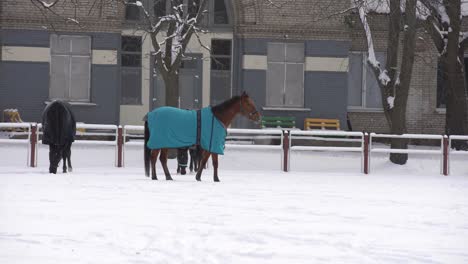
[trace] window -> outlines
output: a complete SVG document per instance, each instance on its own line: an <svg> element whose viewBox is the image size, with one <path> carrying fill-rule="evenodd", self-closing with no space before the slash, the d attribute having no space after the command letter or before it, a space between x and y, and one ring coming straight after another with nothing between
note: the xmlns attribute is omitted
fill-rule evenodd
<svg viewBox="0 0 468 264"><path fill-rule="evenodd" d="M88 36L80 36L60 35L52 34L50 39L51 43L50 83L49 94L50 99L60 99L70 101L75 101L90 102L90 81L91 59L91 38Z"/></svg>
<svg viewBox="0 0 468 264"><path fill-rule="evenodd" d="M447 73L442 63L439 60L437 68L437 94L436 107L439 108L446 108L445 86L444 79L445 78L447 78ZM468 57L464 57L465 76L465 80L467 84L468 82L468 75L467 71L468 67ZM468 87L466 86L465 87L468 94Z"/></svg>
<svg viewBox="0 0 468 264"><path fill-rule="evenodd" d="M268 61L267 77L266 102L267 106L276 107L304 107L304 43L269 43L268 48L267 63Z"/></svg>
<svg viewBox="0 0 468 264"><path fill-rule="evenodd" d="M122 85L121 96L121 104L127 104L132 105L137 104L141 104L141 89L142 85L141 74L141 58L142 54L141 45L141 37L129 36L122 36L121 45L121 80Z"/></svg>
<svg viewBox="0 0 468 264"><path fill-rule="evenodd" d="M348 90L348 107L351 109L382 109L382 104L381 91L374 73L367 63L367 54L360 52L354 52L349 54ZM376 55L378 61L384 66L385 64L385 53L377 52Z"/></svg>
<svg viewBox="0 0 468 264"><path fill-rule="evenodd" d="M227 11L226 6L225 0L214 0L213 13L213 24L218 25L222 25L229 24L228 15Z"/></svg>
<svg viewBox="0 0 468 264"><path fill-rule="evenodd" d="M208 1L205 7L207 11L204 15L204 19L200 23L206 26L207 24L221 26L230 25L230 16L228 7L226 3L227 0L208 0ZM158 18L173 13L172 6L175 3L171 0L145 0L147 1L140 0L151 17ZM125 7L125 17L127 21L133 22L137 22L143 19L143 12L140 7L134 4L127 4ZM200 7L200 0L178 0L176 4L181 3L183 6L184 14L188 14L188 19L195 17ZM128 0L129 3L136 3L138 0Z"/></svg>
<svg viewBox="0 0 468 264"><path fill-rule="evenodd" d="M213 39L211 43L212 54L211 55L211 69L214 70L225 70L229 71L231 68L231 40L227 40Z"/></svg>
<svg viewBox="0 0 468 264"><path fill-rule="evenodd" d="M160 0L155 0L153 7L154 16L156 17L160 17L165 16L168 12L168 4L172 1Z"/></svg>
<svg viewBox="0 0 468 264"><path fill-rule="evenodd" d="M128 0L128 3L132 3L130 4L125 5L125 16L126 20L135 21L139 20L140 18L140 7L139 7L136 5L135 4L137 0Z"/></svg>
<svg viewBox="0 0 468 264"><path fill-rule="evenodd" d="M213 106L224 101L231 97L231 52L232 44L231 40L216 39L212 39L211 44L211 70L210 85L211 89L210 96L210 101Z"/></svg>

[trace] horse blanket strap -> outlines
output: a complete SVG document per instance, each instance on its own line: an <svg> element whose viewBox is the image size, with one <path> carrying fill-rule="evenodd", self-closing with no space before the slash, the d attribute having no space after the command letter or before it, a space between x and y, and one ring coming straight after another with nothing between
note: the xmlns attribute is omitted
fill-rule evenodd
<svg viewBox="0 0 468 264"><path fill-rule="evenodd" d="M196 145L200 145L201 131L201 110L196 110L197 114L197 132Z"/></svg>
<svg viewBox="0 0 468 264"><path fill-rule="evenodd" d="M171 107L160 107L148 113L148 127L150 131L150 137L147 143L148 148L152 149L189 147L196 144L199 141L202 149L214 153L224 155L224 145L227 132L222 123L214 116L210 107L205 107L200 110L200 122L197 122L197 110L187 110ZM196 135L199 135L200 139L198 140ZM200 129L197 128L199 123Z"/></svg>

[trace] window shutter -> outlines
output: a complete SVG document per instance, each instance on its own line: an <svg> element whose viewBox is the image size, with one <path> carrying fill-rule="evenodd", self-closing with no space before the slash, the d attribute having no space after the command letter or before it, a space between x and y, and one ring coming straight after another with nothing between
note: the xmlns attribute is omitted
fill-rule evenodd
<svg viewBox="0 0 468 264"><path fill-rule="evenodd" d="M362 78L363 62L362 53L350 53L349 58L348 82L348 106L358 107L362 107L362 92L363 94L362 85Z"/></svg>
<svg viewBox="0 0 468 264"><path fill-rule="evenodd" d="M69 81L69 72L70 56L52 56L51 59L50 71L51 71L50 81L49 96L52 99L65 99L68 97Z"/></svg>
<svg viewBox="0 0 468 264"><path fill-rule="evenodd" d="M90 57L78 57L74 56L76 57L71 57L71 73L70 80L71 78L70 94L69 96L70 100L83 101L88 101L90 97L89 94L90 72Z"/></svg>
<svg viewBox="0 0 468 264"><path fill-rule="evenodd" d="M283 99L284 95L284 91L285 73L284 64L276 63L268 63L267 77L266 98L266 104L269 106L283 106L284 104Z"/></svg>
<svg viewBox="0 0 468 264"><path fill-rule="evenodd" d="M286 86L285 101L285 105L289 107L304 107L304 91L303 87L304 73L304 64L286 64Z"/></svg>
<svg viewBox="0 0 468 264"><path fill-rule="evenodd" d="M366 79L366 107L369 108L383 108L382 104L381 91L379 86L377 82L377 79L373 71L370 66L366 65L367 72L366 73L367 78ZM377 59L380 63L382 68L384 68L385 67L386 59L385 53L380 52L376 52L376 57Z"/></svg>
<svg viewBox="0 0 468 264"><path fill-rule="evenodd" d="M121 98L122 104L141 104L141 68L122 68L121 73L122 71L122 94Z"/></svg>

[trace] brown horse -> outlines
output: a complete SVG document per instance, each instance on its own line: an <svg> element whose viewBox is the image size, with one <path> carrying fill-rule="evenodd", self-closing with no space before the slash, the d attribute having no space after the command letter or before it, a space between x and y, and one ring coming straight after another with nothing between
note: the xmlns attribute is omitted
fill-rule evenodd
<svg viewBox="0 0 468 264"><path fill-rule="evenodd" d="M202 149L202 156L199 168L196 174L196 180L200 182L203 169L211 155L212 159L214 172L214 182L219 182L218 173L218 154L224 154L224 141L226 134L226 129L231 123L238 113L253 121L259 121L260 115L257 111L253 101L244 91L241 96L235 96L220 104L215 106L202 109L202 112L207 111L211 113L213 117L208 119L201 118L202 121L198 128L191 129L189 125L197 124L198 117L192 121L194 115L197 115L195 111L183 110L165 107L154 110L148 114L145 123L145 171L147 176L149 176L149 164L151 161L152 175L152 179L157 181L156 168L156 161L159 155L159 157L167 180L172 180L167 164L168 148L174 148L187 147L198 143ZM174 117L166 117L168 113L186 111L182 114L188 114L189 117L183 117L178 120ZM222 127L221 138L218 136L213 128L217 123ZM183 130L189 133L189 136L179 135L176 130ZM203 137L207 131L209 135L207 139ZM221 149L214 143L222 143ZM153 138L160 141L156 143L152 143ZM167 132L168 127L173 130ZM167 133L167 139L161 141L165 137ZM197 138L196 142L194 137Z"/></svg>

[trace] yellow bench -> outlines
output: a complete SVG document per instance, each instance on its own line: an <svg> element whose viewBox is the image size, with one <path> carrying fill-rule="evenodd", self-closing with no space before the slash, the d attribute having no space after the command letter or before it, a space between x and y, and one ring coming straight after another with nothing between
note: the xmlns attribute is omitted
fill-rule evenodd
<svg viewBox="0 0 468 264"><path fill-rule="evenodd" d="M331 129L340 130L340 123L338 119L331 119L311 118L305 118L304 123L304 130L319 129Z"/></svg>
<svg viewBox="0 0 468 264"><path fill-rule="evenodd" d="M17 109L5 109L3 112L3 120L4 122L21 123L23 122Z"/></svg>

